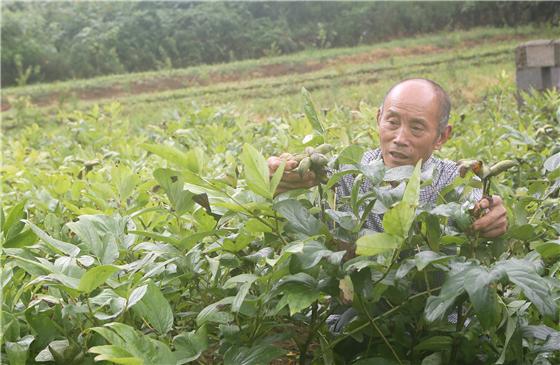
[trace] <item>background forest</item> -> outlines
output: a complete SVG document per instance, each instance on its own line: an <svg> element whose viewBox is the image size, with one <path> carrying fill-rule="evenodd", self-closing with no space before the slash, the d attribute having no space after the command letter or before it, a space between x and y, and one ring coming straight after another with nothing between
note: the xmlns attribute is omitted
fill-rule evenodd
<svg viewBox="0 0 560 365"><path fill-rule="evenodd" d="M510 26L531 23L559 24L558 5L553 2L376 2L357 3L337 2L242 2L221 3L191 2L87 2L70 4L65 2L15 2L5 1L2 5L2 53L1 58L2 76L1 81L4 86L91 77L110 74L179 68L201 64L209 64L290 53L312 48L348 47L373 43L394 38L441 30L467 29L476 26Z"/></svg>

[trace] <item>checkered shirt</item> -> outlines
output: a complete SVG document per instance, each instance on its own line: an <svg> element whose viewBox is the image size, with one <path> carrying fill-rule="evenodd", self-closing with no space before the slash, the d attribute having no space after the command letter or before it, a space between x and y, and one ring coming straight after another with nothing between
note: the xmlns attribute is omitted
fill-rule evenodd
<svg viewBox="0 0 560 365"><path fill-rule="evenodd" d="M419 198L419 203L420 207L427 208L435 205L439 193L457 177L459 172L456 163L452 161L439 159L432 156L422 165L421 172L423 175L433 173L433 181L431 185L425 186L420 189ZM349 174L344 176L339 183L337 187L337 197L346 196L351 195L352 188L354 181L354 176ZM382 224L383 214L378 214L371 212L368 217L363 228L370 229L379 232L383 232L383 228ZM382 158L380 149L376 149L368 151L363 155L361 164L369 164ZM360 194L366 193L372 189L372 183L366 178L360 189ZM480 191L473 191L475 198L482 195Z"/></svg>

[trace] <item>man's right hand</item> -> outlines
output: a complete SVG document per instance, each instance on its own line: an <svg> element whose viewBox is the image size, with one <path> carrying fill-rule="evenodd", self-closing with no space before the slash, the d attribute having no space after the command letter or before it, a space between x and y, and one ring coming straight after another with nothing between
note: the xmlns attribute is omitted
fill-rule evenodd
<svg viewBox="0 0 560 365"><path fill-rule="evenodd" d="M316 176L313 171L308 171L301 176L295 169L299 166L299 162L295 160L291 154L285 153L279 156L271 156L268 160L269 173L271 177L276 171L283 161L286 161L283 175L276 191L277 194L292 190L303 188L310 188L319 184Z"/></svg>

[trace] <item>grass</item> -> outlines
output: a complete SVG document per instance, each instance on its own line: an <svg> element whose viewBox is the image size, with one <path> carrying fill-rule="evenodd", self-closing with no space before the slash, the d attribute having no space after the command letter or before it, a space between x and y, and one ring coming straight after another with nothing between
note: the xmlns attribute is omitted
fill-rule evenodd
<svg viewBox="0 0 560 365"><path fill-rule="evenodd" d="M477 28L466 31L446 32L394 40L373 45L367 45L350 48L339 48L323 50L316 49L288 55L252 60L247 60L215 65L205 65L181 69L156 71L105 76L84 80L74 80L54 83L5 88L2 92L4 97L13 97L25 95L34 97L51 93L102 88L110 86L127 88L133 83L140 83L163 78L191 76L203 79L212 75L250 74L253 70L263 66L278 65L304 65L310 62L322 62L342 57L380 50L404 49L429 45L450 49L457 47L463 42L476 41L491 41L491 37L517 37L532 36L542 34L553 34L553 30L545 28L535 28L530 26L515 28Z"/></svg>
<svg viewBox="0 0 560 365"><path fill-rule="evenodd" d="M240 61L222 65L207 65L178 70L107 76L99 78L3 89L1 96L14 104L12 109L2 113L4 124L13 129L24 120L45 123L45 116L56 117L60 110L67 111L90 108L92 104L119 101L124 112L135 124L157 123L171 117L174 111L211 105L230 109L247 119L262 122L271 117L284 117L301 111L300 87L308 87L319 106L326 108L345 108L349 110L375 109L387 89L398 80L408 77L427 77L438 81L450 92L456 111L462 106L482 98L488 87L496 84L499 75L503 72L513 81L515 75L514 50L521 41L537 38L555 37L554 30L546 28L522 27L518 28L479 28L466 31L446 32L380 43L372 46L309 51L265 59ZM149 85L155 81L181 77L216 80L208 85L194 84L176 89L152 92L132 93L133 85ZM24 100L16 101L20 97L28 97L32 102L39 98L52 98L52 103L42 108L34 107ZM283 65L286 74L255 74L273 65ZM81 92L100 93L100 99L80 100L77 94ZM120 89L123 93L103 98L103 92L109 89ZM306 72L290 73L290 68L302 68ZM227 75L236 75L236 80L227 80ZM22 118L21 113L31 117Z"/></svg>

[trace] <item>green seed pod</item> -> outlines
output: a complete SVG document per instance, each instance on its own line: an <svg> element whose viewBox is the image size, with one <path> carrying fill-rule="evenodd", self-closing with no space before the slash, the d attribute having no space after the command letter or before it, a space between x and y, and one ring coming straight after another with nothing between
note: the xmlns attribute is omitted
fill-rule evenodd
<svg viewBox="0 0 560 365"><path fill-rule="evenodd" d="M311 156L315 151L313 147L306 147L305 149L305 153L310 156Z"/></svg>
<svg viewBox="0 0 560 365"><path fill-rule="evenodd" d="M516 161L512 160L503 160L493 165L489 170L487 174L485 174L484 178L488 178L499 175L501 173L513 167L518 165Z"/></svg>
<svg viewBox="0 0 560 365"><path fill-rule="evenodd" d="M317 153L313 153L310 158L313 165L319 167L327 166L328 160L323 154Z"/></svg>
<svg viewBox="0 0 560 365"><path fill-rule="evenodd" d="M333 150L333 146L327 143L319 145L316 149L315 147L315 152L322 154L326 154L332 151Z"/></svg>
<svg viewBox="0 0 560 365"><path fill-rule="evenodd" d="M299 174L302 178L304 174L309 171L309 170L311 166L311 159L308 157L304 157L306 158L302 159L297 168L296 170Z"/></svg>
<svg viewBox="0 0 560 365"><path fill-rule="evenodd" d="M297 154L293 156L294 157L292 158L298 162L300 162L305 158L309 156L306 154Z"/></svg>

